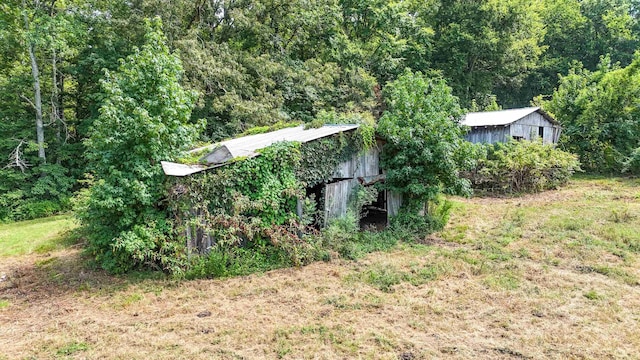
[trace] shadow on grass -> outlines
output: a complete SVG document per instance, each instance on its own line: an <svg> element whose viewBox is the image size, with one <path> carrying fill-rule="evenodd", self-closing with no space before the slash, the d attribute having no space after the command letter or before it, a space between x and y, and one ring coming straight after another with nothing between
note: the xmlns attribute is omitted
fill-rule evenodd
<svg viewBox="0 0 640 360"><path fill-rule="evenodd" d="M71 231L45 246L38 248L34 254L11 258L0 266L0 299L7 299L13 303L45 301L49 298L71 294L89 292L93 295L108 294L124 290L130 286L144 282L161 283L166 287L175 281L162 272L131 272L125 275L112 275L94 265L90 256L84 253L84 243L78 231Z"/></svg>

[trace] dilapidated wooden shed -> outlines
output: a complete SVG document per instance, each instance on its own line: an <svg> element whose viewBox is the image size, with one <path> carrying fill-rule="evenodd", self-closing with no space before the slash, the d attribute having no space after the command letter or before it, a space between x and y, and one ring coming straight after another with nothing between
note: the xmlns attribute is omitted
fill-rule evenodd
<svg viewBox="0 0 640 360"><path fill-rule="evenodd" d="M325 125L321 127L306 129L302 126L292 127L264 133L240 137L192 150L191 154L197 154L199 158L198 164L190 164L171 162L162 162L164 173L168 176L179 178L188 178L203 173L220 171L224 167L248 159L261 156L261 150L281 142L291 142L300 143L302 147L313 146L317 142L333 139L337 142L344 141L338 137L352 137L360 125ZM306 197L298 198L297 213L302 218L302 202L312 198L317 202L318 211L321 215L317 226L325 226L333 220L346 215L355 190L361 187L370 187L384 180L385 176L380 166L379 158L382 142L378 139L375 145L365 150L349 152L347 156L335 162L325 175L314 176L316 180L306 184ZM387 191L379 191L376 200L369 204L365 204L367 214L375 227L385 226L391 217L397 214L402 200L398 194ZM202 252L217 241L199 227L193 227L187 234L190 249ZM185 216L199 217L203 212L191 209Z"/></svg>
<svg viewBox="0 0 640 360"><path fill-rule="evenodd" d="M523 108L484 112L476 112L468 113L461 123L471 128L469 132L466 136L467 140L473 143L490 143L505 142L510 139L523 140L528 140L541 139L546 144L558 142L561 130L559 123L543 110L538 107Z"/></svg>

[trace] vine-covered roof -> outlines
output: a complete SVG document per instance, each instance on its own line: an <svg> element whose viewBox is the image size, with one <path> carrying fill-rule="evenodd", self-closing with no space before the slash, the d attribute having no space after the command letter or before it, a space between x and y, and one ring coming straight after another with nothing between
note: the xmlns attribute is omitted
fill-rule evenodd
<svg viewBox="0 0 640 360"><path fill-rule="evenodd" d="M325 125L321 127L305 129L303 125L259 134L244 136L191 150L189 154L201 154L200 165L192 165L169 162L162 162L162 166L165 174L171 176L185 176L202 171L206 169L222 166L236 159L257 156L259 150L281 141L292 141L304 143L319 139L340 133L357 129L360 125Z"/></svg>

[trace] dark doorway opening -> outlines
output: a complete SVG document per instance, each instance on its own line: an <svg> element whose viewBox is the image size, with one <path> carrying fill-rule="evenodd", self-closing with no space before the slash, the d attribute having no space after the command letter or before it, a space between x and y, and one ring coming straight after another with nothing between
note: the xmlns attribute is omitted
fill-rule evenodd
<svg viewBox="0 0 640 360"><path fill-rule="evenodd" d="M315 221L310 225L319 230L322 226L324 222L324 196L325 184L321 183L306 189L306 195L309 199L315 203L315 211L313 215Z"/></svg>
<svg viewBox="0 0 640 360"><path fill-rule="evenodd" d="M362 230L375 231L381 231L385 229L387 224L387 210L386 191L379 191L377 198L373 203L364 205L362 209L362 216L360 220L360 227Z"/></svg>

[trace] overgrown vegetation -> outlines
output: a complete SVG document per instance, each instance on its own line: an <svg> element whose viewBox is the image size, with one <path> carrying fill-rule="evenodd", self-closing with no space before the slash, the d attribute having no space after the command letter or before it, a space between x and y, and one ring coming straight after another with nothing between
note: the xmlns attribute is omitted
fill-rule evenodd
<svg viewBox="0 0 640 360"><path fill-rule="evenodd" d="M161 29L161 23L159 19L147 23L146 44L122 61L116 72L107 72L102 85L105 96L99 117L95 121L85 144L92 171L90 187L81 194L78 213L88 240L88 250L103 268L116 272L123 272L139 266L173 269L181 260L183 244L176 244L173 238L172 224L169 220L165 199L165 179L159 161L176 159L197 137L198 129L190 123L190 116L195 94L183 89L179 82L182 72L180 59L170 52Z"/></svg>
<svg viewBox="0 0 640 360"><path fill-rule="evenodd" d="M433 78L407 70L402 76L385 87L387 109L379 121L379 133L386 141L381 157L381 164L387 173L384 187L402 194L403 202L401 212L396 219L400 227L406 226L424 232L441 228L446 222L440 221L447 215L447 210L438 212L431 206L437 204L441 193L468 195L472 192L468 180L459 176L461 171L471 165L471 145L463 139L464 129L459 123L463 113L456 98L444 80L440 78Z"/></svg>
<svg viewBox="0 0 640 360"><path fill-rule="evenodd" d="M476 167L472 171L465 172L464 176L470 180L475 189L487 191L493 193L518 193L537 192L545 190L554 189L566 184L574 173L581 170L577 156L558 149L552 144L544 144L540 141L521 141L511 140L507 143L485 144L474 144L478 158Z"/></svg>
<svg viewBox="0 0 640 360"><path fill-rule="evenodd" d="M361 123L360 128L353 133L341 134L304 144L293 142L280 142L260 150L260 156L231 163L219 168L174 181L171 191L175 217L181 221L177 234L182 240L185 233L191 242L198 236L211 242L209 248L203 248L203 244L193 244L192 252L205 251L205 255L183 265L188 269L187 277L243 274L248 271L265 270L277 267L306 264L313 260L326 259L329 249L315 229L325 224L322 199L315 199L316 194L306 195L306 189L324 183L332 178L338 164L375 144L373 125L360 115L350 117L325 114L321 116L349 123ZM298 214L298 201L303 206L303 217ZM354 227L358 228L359 217L355 214Z"/></svg>
<svg viewBox="0 0 640 360"><path fill-rule="evenodd" d="M551 112L564 126L559 145L565 150L578 154L584 169L590 172L620 174L624 172L638 175L640 169L637 165L640 148L640 107L638 103L640 96L640 52L637 52L631 64L624 68L607 57L603 57L597 71L591 71L580 64L575 64L566 76L562 76L559 86L549 101L543 102L543 106Z"/></svg>
<svg viewBox="0 0 640 360"><path fill-rule="evenodd" d="M580 61L585 71L596 75L589 83L598 83L600 57L609 54L610 64L619 63L621 69L631 64L640 39L637 0L544 0L532 3L521 0L451 1L349 1L327 0L299 1L268 0L207 2L205 6L190 0L175 0L168 3L152 0L127 2L108 0L78 0L66 1L4 0L0 5L0 222L50 215L70 208L68 199L85 184L77 182L92 168L84 143L107 95L100 85L105 69L113 73L119 66L119 59L125 59L145 43L145 18L161 17L170 47L181 60L185 70L180 84L199 93L190 117L192 122L205 117L208 125L199 135L206 144L235 136L246 131L260 131L289 122L309 123L323 113L370 113L378 119L385 110L381 90L408 68L421 72L438 71L447 82L463 108L509 108L528 105L534 96L552 94L559 83L557 74L567 75L574 61ZM627 137L618 125L631 123L627 113L634 106L616 106L619 99L637 97L630 77L629 82L609 81L607 86L585 86L582 94L596 93L597 123L604 126L590 126L592 111L584 112L556 111L563 124L584 124L567 133L566 143L589 147L614 159L616 173L629 153L625 147L618 157L616 138ZM607 171L586 160L581 158L586 170ZM592 140L614 142L600 149ZM560 87L571 88L568 74ZM623 91L602 90L620 85ZM591 103L587 95L579 106Z"/></svg>

